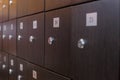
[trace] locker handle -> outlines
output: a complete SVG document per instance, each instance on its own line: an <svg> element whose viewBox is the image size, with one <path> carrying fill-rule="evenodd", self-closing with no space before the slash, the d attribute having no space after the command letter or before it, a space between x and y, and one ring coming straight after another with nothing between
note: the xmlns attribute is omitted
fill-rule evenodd
<svg viewBox="0 0 120 80"><path fill-rule="evenodd" d="M22 36L20 35L18 35L18 40L21 40Z"/></svg>
<svg viewBox="0 0 120 80"><path fill-rule="evenodd" d="M6 8L6 5L4 3L2 7L5 8Z"/></svg>
<svg viewBox="0 0 120 80"><path fill-rule="evenodd" d="M54 43L55 39L54 37L49 37L48 40L48 44L51 45Z"/></svg>
<svg viewBox="0 0 120 80"><path fill-rule="evenodd" d="M2 66L3 71L6 67L6 65L4 63Z"/></svg>
<svg viewBox="0 0 120 80"><path fill-rule="evenodd" d="M11 69L9 69L9 74L12 74L13 72L13 70Z"/></svg>
<svg viewBox="0 0 120 80"><path fill-rule="evenodd" d="M22 79L22 75L18 75L18 80L21 80Z"/></svg>
<svg viewBox="0 0 120 80"><path fill-rule="evenodd" d="M81 38L80 40L79 38L78 45L77 43L78 48L83 49L85 47L86 41L85 39Z"/></svg>
<svg viewBox="0 0 120 80"><path fill-rule="evenodd" d="M34 42L32 41L36 38L34 36L30 36L29 38L29 42Z"/></svg>
<svg viewBox="0 0 120 80"><path fill-rule="evenodd" d="M9 35L9 40L11 40L13 36L11 35Z"/></svg>
<svg viewBox="0 0 120 80"><path fill-rule="evenodd" d="M5 39L6 35L3 35L2 38Z"/></svg>
<svg viewBox="0 0 120 80"><path fill-rule="evenodd" d="M10 5L12 5L13 1L11 0L9 2Z"/></svg>

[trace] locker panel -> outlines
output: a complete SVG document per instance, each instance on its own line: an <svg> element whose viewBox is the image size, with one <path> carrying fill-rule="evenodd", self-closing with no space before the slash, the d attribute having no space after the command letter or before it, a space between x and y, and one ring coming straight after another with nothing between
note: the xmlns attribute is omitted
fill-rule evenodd
<svg viewBox="0 0 120 80"><path fill-rule="evenodd" d="M18 71L17 76L17 80L29 80L29 76L30 77L28 63L26 61L19 59L17 59L17 73Z"/></svg>
<svg viewBox="0 0 120 80"><path fill-rule="evenodd" d="M97 1L95 0L72 0L72 4L75 4L78 3L76 4L80 3L84 3L93 1Z"/></svg>
<svg viewBox="0 0 120 80"><path fill-rule="evenodd" d="M25 18L18 19L17 24L17 56L21 57L22 58L26 59L26 58L28 55L28 25L27 20L28 20L25 16Z"/></svg>
<svg viewBox="0 0 120 80"><path fill-rule="evenodd" d="M44 0L39 0L33 1L35 0L29 0L28 3L29 3L28 8L29 6L28 10L28 14L38 13L39 12L44 11Z"/></svg>
<svg viewBox="0 0 120 80"><path fill-rule="evenodd" d="M71 0L59 0L61 1L57 0L46 0L45 3L46 3L45 7L46 9L45 10L55 9L58 8L70 5L71 4Z"/></svg>
<svg viewBox="0 0 120 80"><path fill-rule="evenodd" d="M2 49L2 23L0 23L0 52Z"/></svg>
<svg viewBox="0 0 120 80"><path fill-rule="evenodd" d="M43 65L44 59L44 14L42 13L28 17L28 22L29 20L28 27L29 25L28 29L29 27L29 32L28 37L29 35L28 42L29 43L28 46L29 51L28 54L28 60L34 63L39 65Z"/></svg>
<svg viewBox="0 0 120 80"><path fill-rule="evenodd" d="M46 14L46 25L45 30L46 28L45 37L45 66L50 69L61 74L66 75L68 76L69 72L70 64L69 66L70 62L70 51L69 53L70 49L70 32L71 20L70 15L71 17L71 8L67 8L58 10L54 11L48 12Z"/></svg>
<svg viewBox="0 0 120 80"><path fill-rule="evenodd" d="M5 21L9 20L8 19L8 11L9 7L8 4L8 0L3 0L2 11L3 11L2 15L3 13L2 18L2 20Z"/></svg>
<svg viewBox="0 0 120 80"><path fill-rule="evenodd" d="M10 26L9 31L10 29L9 38L9 53L14 54L12 55L16 55L16 20L11 20L13 21L9 21L9 28Z"/></svg>
<svg viewBox="0 0 120 80"><path fill-rule="evenodd" d="M21 17L27 15L28 11L28 1L24 0L17 0L17 17ZM21 7L21 5L22 5L22 6Z"/></svg>
<svg viewBox="0 0 120 80"><path fill-rule="evenodd" d="M3 0L1 0L0 3L0 22L2 22L2 10Z"/></svg>
<svg viewBox="0 0 120 80"><path fill-rule="evenodd" d="M30 80L41 80L39 79L46 80L72 80L70 78L59 75L55 73L42 68L32 64L29 64L31 68L30 67L30 72L31 76L30 74Z"/></svg>
<svg viewBox="0 0 120 80"><path fill-rule="evenodd" d="M13 56L9 55L9 80L17 80L17 68L16 70L17 66L17 60L15 56Z"/></svg>
<svg viewBox="0 0 120 80"><path fill-rule="evenodd" d="M9 19L11 19L16 18L17 12L17 0L9 0Z"/></svg>

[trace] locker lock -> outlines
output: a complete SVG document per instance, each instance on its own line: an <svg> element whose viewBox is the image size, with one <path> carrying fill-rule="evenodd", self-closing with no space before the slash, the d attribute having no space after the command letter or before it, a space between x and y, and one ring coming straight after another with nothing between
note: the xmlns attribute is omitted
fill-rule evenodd
<svg viewBox="0 0 120 80"><path fill-rule="evenodd" d="M77 46L79 46L77 47L83 49L85 47L86 41L85 39L81 38L78 42Z"/></svg>
<svg viewBox="0 0 120 80"><path fill-rule="evenodd" d="M4 63L2 66L3 71L6 67L6 65Z"/></svg>
<svg viewBox="0 0 120 80"><path fill-rule="evenodd" d="M9 69L9 74L12 74L13 72L13 70L11 69Z"/></svg>
<svg viewBox="0 0 120 80"><path fill-rule="evenodd" d="M13 36L11 35L9 35L9 40L11 40Z"/></svg>
<svg viewBox="0 0 120 80"><path fill-rule="evenodd" d="M2 38L5 39L6 35L3 35Z"/></svg>
<svg viewBox="0 0 120 80"><path fill-rule="evenodd" d="M30 36L29 38L29 42L34 42L32 41L36 38L34 36Z"/></svg>
<svg viewBox="0 0 120 80"><path fill-rule="evenodd" d="M53 37L49 37L48 40L48 44L51 45L52 45L55 40L55 38Z"/></svg>
<svg viewBox="0 0 120 80"><path fill-rule="evenodd" d="M18 40L21 40L22 36L20 35L18 35Z"/></svg>
<svg viewBox="0 0 120 80"><path fill-rule="evenodd" d="M22 79L22 75L18 75L18 80L21 80Z"/></svg>

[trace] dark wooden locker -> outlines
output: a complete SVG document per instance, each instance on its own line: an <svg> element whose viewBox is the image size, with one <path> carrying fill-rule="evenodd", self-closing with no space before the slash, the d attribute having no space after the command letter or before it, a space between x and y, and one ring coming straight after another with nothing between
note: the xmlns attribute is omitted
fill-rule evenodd
<svg viewBox="0 0 120 80"><path fill-rule="evenodd" d="M46 6L45 4L45 10L49 10L58 8L70 5L71 4L71 0L46 0L45 2Z"/></svg>
<svg viewBox="0 0 120 80"><path fill-rule="evenodd" d="M117 27L115 23L114 25L115 26L114 28L113 26L112 19L113 21L116 17L115 15L113 19L113 13L115 13L115 11L112 12L113 9L114 11L114 8L110 8L110 7L111 6L115 6L115 4L113 5L114 1L107 0L103 0L103 1L94 2L77 6L73 7L72 8L72 19L71 44L71 76L73 79L74 80L118 80L118 60L119 62L118 57L119 53L117 53L117 52L120 49L115 49L116 46L114 45L114 46L111 45L112 48L116 50L117 50L114 54L113 51L106 53L106 45L109 45L109 47L111 43L107 42L110 44L106 44L106 40L108 41L112 38L108 38L105 33L110 31L112 33L108 36L114 38L110 35L113 33L117 34L115 33L117 32L112 32L112 30L111 29L115 30L113 29ZM110 13L109 8L112 11ZM112 25L108 24L111 23ZM116 45L117 45L116 43L118 42L115 42ZM110 20L110 21L107 20L111 19ZM112 5L108 5L109 4L110 4ZM110 62L108 61L111 60ZM116 8L115 10L117 10ZM116 40L118 40L117 38ZM116 35L115 36L116 38Z"/></svg>
<svg viewBox="0 0 120 80"><path fill-rule="evenodd" d="M21 18L17 20L17 56L18 56L25 59L27 58L29 54L28 51L28 38L29 40L28 35L28 29L29 25L28 27L28 23L27 19L28 21L27 17L23 17L25 18Z"/></svg>
<svg viewBox="0 0 120 80"><path fill-rule="evenodd" d="M8 5L9 1L7 0L3 0L3 4L2 9L3 7L2 12L2 21L7 21L8 19L9 6Z"/></svg>
<svg viewBox="0 0 120 80"><path fill-rule="evenodd" d="M66 8L62 9L48 12L46 14L46 23L45 30L46 28L45 37L45 67L46 67L56 72L61 74L66 75L68 76L69 72L70 64L70 37L71 19L71 8Z"/></svg>
<svg viewBox="0 0 120 80"><path fill-rule="evenodd" d="M30 21L28 23L29 28L28 26L29 33L28 31L29 35L28 33L29 38L27 40L29 44L28 45L28 53L27 51L28 55L28 58L27 59L32 62L39 65L43 65L44 61L44 13L42 13L28 17L28 20L26 21Z"/></svg>
<svg viewBox="0 0 120 80"><path fill-rule="evenodd" d="M23 60L19 59L17 59L17 79L20 80L29 80L30 75L29 72L29 67L27 62Z"/></svg>
<svg viewBox="0 0 120 80"><path fill-rule="evenodd" d="M17 68L16 70L17 66L17 60L15 56L13 56L9 55L9 80L17 80Z"/></svg>
<svg viewBox="0 0 120 80"><path fill-rule="evenodd" d="M0 23L0 50L2 50L2 23Z"/></svg>
<svg viewBox="0 0 120 80"><path fill-rule="evenodd" d="M33 1L35 0L29 0L28 3L29 3L28 8L28 14L38 13L39 12L44 11L44 0L39 0Z"/></svg>
<svg viewBox="0 0 120 80"><path fill-rule="evenodd" d="M3 44L2 46L3 50L3 51L8 52L9 52L9 39L8 41L9 37L9 29L10 31L8 24L10 23L6 22L4 23L3 24L3 37L2 35L3 42L2 40Z"/></svg>
<svg viewBox="0 0 120 80"><path fill-rule="evenodd" d="M0 22L2 22L2 12L3 0L1 0L0 3Z"/></svg>
<svg viewBox="0 0 120 80"><path fill-rule="evenodd" d="M2 53L2 58L1 71L0 79L3 80L8 80L9 76L8 75L8 54L7 54L3 52Z"/></svg>
<svg viewBox="0 0 120 80"><path fill-rule="evenodd" d="M17 0L9 0L9 19L13 19L16 18L17 14Z"/></svg>
<svg viewBox="0 0 120 80"><path fill-rule="evenodd" d="M41 80L39 79L46 80L72 80L70 78L60 75L57 74L53 72L47 70L35 65L31 64L29 64L30 70L30 74L32 75L29 76L29 80Z"/></svg>
<svg viewBox="0 0 120 80"><path fill-rule="evenodd" d="M84 3L90 2L93 1L97 1L95 0L72 0L72 4Z"/></svg>
<svg viewBox="0 0 120 80"><path fill-rule="evenodd" d="M15 55L16 55L16 20L11 20L13 21L9 21L9 31L10 29L9 33L10 31L9 36L9 43L8 41L9 45L8 43L9 49L9 53Z"/></svg>
<svg viewBox="0 0 120 80"><path fill-rule="evenodd" d="M17 0L17 17L21 17L27 15L28 11L28 5L29 1L27 0Z"/></svg>

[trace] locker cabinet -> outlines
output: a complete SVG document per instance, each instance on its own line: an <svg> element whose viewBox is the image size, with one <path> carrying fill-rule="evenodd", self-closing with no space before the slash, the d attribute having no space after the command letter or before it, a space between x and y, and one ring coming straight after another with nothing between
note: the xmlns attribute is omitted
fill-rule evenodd
<svg viewBox="0 0 120 80"><path fill-rule="evenodd" d="M0 0L0 22L2 22L2 10L3 0Z"/></svg>
<svg viewBox="0 0 120 80"><path fill-rule="evenodd" d="M9 0L9 19L11 19L16 18L17 12L17 0Z"/></svg>
<svg viewBox="0 0 120 80"><path fill-rule="evenodd" d="M8 8L9 10L8 4L8 0L3 0L2 11L2 15L3 13L2 17L2 21L7 21L8 19Z"/></svg>
<svg viewBox="0 0 120 80"><path fill-rule="evenodd" d="M46 3L45 8L45 10L49 10L58 8L70 5L71 4L71 0L45 0L45 5Z"/></svg>
<svg viewBox="0 0 120 80"><path fill-rule="evenodd" d="M16 55L16 20L13 20L9 21L9 25L8 23L9 27L9 33L8 37L9 37L8 43L9 53L15 55Z"/></svg>
<svg viewBox="0 0 120 80"><path fill-rule="evenodd" d="M2 60L0 73L0 79L3 80L8 80L9 76L8 78L8 55L7 54L3 52L2 55Z"/></svg>
<svg viewBox="0 0 120 80"><path fill-rule="evenodd" d="M44 69L35 65L31 64L29 64L30 66L30 74L32 74L28 77L31 78L28 80L41 80L39 79L46 80L70 80L70 78L65 77L61 75L59 75L55 73Z"/></svg>
<svg viewBox="0 0 120 80"><path fill-rule="evenodd" d="M21 57L25 59L26 59L28 55L28 51L27 53L28 49L28 39L27 41L28 37L28 24L27 19L28 21L27 17L23 17L25 18L21 18L17 20L17 56Z"/></svg>
<svg viewBox="0 0 120 80"><path fill-rule="evenodd" d="M46 28L45 37L45 67L54 71L61 74L66 75L68 76L69 72L70 64L70 38L71 18L70 19L71 15L71 8L66 8L62 9L48 12L46 14L46 23L45 30Z"/></svg>
<svg viewBox="0 0 120 80"><path fill-rule="evenodd" d="M28 8L28 14L38 13L39 12L44 11L44 0L39 0L33 1L35 0L29 0L28 3L29 3Z"/></svg>
<svg viewBox="0 0 120 80"><path fill-rule="evenodd" d="M27 15L28 11L28 2L30 1L26 0L17 0L17 17L21 17ZM21 7L21 5L22 5L22 6Z"/></svg>
<svg viewBox="0 0 120 80"><path fill-rule="evenodd" d="M9 55L9 80L17 80L17 68L16 70L17 66L17 60L15 56L13 56Z"/></svg>
<svg viewBox="0 0 120 80"><path fill-rule="evenodd" d="M8 52L9 52L9 45L8 41L10 28L8 25L10 23L6 22L4 23L3 24L3 33L2 37L3 41L3 46L2 44L3 51Z"/></svg>
<svg viewBox="0 0 120 80"><path fill-rule="evenodd" d="M28 25L29 27L28 28L29 32L28 36L29 36L28 40L27 40L29 44L28 45L28 52L29 50L28 54L29 52L28 60L34 63L39 65L43 65L44 59L44 14L42 13L28 17L28 21L29 21Z"/></svg>
<svg viewBox="0 0 120 80"><path fill-rule="evenodd" d="M0 23L0 50L2 50L2 23Z"/></svg>
<svg viewBox="0 0 120 80"><path fill-rule="evenodd" d="M30 77L28 63L26 61L19 59L17 59L17 80L29 80L29 76Z"/></svg>
<svg viewBox="0 0 120 80"><path fill-rule="evenodd" d="M104 0L102 1L94 2L77 6L73 7L72 8L72 19L71 44L71 74L72 72L71 77L75 80L118 80L118 71L119 71L118 67L119 61L117 56L119 55L119 50L118 48L114 49L117 51L113 52L113 51L109 49L117 47L117 42L116 41L114 42L114 37L116 40L120 40L116 38L117 36L118 37L114 31L119 32L117 31L116 31L118 27L117 28L118 23L116 22L112 22L114 23L110 22L115 19L118 19L117 16L114 16L118 14L115 14L113 17L113 13L118 13L117 12L112 10L117 10L115 4L111 4L109 3L114 3L114 1L107 1L107 2ZM110 46L109 40L113 42L114 44L114 46L112 45ZM111 36L110 32L113 33L115 33L114 35L115 37ZM113 8L109 10L110 5L111 6L115 6ZM107 51L109 52L107 54L106 50L110 50L111 52ZM108 34L109 32L109 36L108 38ZM107 47L107 48L105 47L106 45ZM112 24L107 24L110 23ZM115 27L112 26L114 25ZM107 32L107 36L106 34ZM114 55L114 59L113 57ZM110 59L110 63L109 61ZM111 47L108 47L109 46Z"/></svg>

